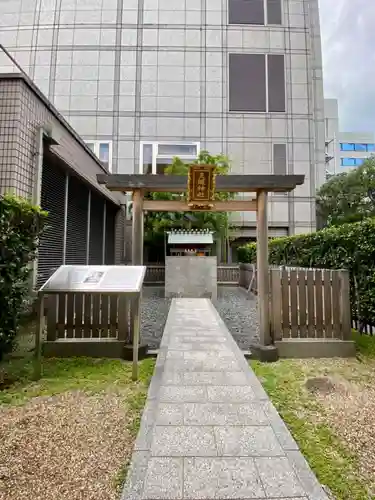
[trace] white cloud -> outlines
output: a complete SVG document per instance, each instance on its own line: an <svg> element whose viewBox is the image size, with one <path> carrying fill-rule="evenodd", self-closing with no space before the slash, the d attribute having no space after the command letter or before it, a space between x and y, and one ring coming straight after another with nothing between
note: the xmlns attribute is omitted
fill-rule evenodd
<svg viewBox="0 0 375 500"><path fill-rule="evenodd" d="M375 131L375 0L320 0L320 10L322 38L325 96L339 99L340 118L341 122L340 126L342 130L353 131Z"/></svg>

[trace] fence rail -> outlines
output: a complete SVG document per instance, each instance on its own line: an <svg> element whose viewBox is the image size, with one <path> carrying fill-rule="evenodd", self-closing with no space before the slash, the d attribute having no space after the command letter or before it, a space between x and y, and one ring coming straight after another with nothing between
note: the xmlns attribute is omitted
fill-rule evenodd
<svg viewBox="0 0 375 500"><path fill-rule="evenodd" d="M216 267L218 275L217 274L218 283L225 284L234 284L238 285L239 281L240 270L238 265L234 266L226 265ZM150 284L165 284L165 265L156 266L158 265L149 265L146 270L145 283Z"/></svg>

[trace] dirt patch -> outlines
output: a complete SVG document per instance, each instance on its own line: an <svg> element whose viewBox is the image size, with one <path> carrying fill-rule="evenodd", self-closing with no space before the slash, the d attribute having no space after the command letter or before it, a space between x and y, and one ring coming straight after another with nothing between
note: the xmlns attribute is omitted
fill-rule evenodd
<svg viewBox="0 0 375 500"><path fill-rule="evenodd" d="M328 394L333 391L334 391L336 387L335 385L329 378L325 377L315 377L308 379L305 383L306 389L313 393L317 393Z"/></svg>
<svg viewBox="0 0 375 500"><path fill-rule="evenodd" d="M131 453L133 438L127 430L130 418L126 408L124 393L107 393L88 395L80 391L75 391L51 397L38 397L22 407L0 407L0 500L19 500L23 498L38 500L114 500L118 497L114 481L117 473L123 467Z"/></svg>

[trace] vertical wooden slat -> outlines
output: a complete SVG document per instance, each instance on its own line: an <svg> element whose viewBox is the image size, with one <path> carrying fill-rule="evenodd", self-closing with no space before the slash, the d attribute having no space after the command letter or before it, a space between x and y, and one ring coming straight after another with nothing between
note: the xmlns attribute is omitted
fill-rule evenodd
<svg viewBox="0 0 375 500"><path fill-rule="evenodd" d="M88 293L84 295L84 330L83 334L84 338L89 338L91 337L92 317L92 295Z"/></svg>
<svg viewBox="0 0 375 500"><path fill-rule="evenodd" d="M129 327L128 321L129 321L127 301L127 297L123 294L119 296L118 309L118 340L126 342L128 341Z"/></svg>
<svg viewBox="0 0 375 500"><path fill-rule="evenodd" d="M290 309L289 305L290 303L289 284L289 272L285 269L281 271L282 281L282 311L283 333L283 338L290 338Z"/></svg>
<svg viewBox="0 0 375 500"><path fill-rule="evenodd" d="M67 296L67 312L66 317L67 331L67 335L66 333L67 338L73 338L74 313L74 309L75 295L74 293L68 293Z"/></svg>
<svg viewBox="0 0 375 500"><path fill-rule="evenodd" d="M101 299L101 295L99 294L93 294L92 303L92 337L97 338L100 336L100 319Z"/></svg>
<svg viewBox="0 0 375 500"><path fill-rule="evenodd" d="M316 308L316 336L321 339L324 335L323 324L323 293L322 274L322 270L315 270L315 286Z"/></svg>
<svg viewBox="0 0 375 500"><path fill-rule="evenodd" d="M304 339L307 335L307 325L306 302L306 278L307 278L305 269L298 269L298 291L299 313L299 336Z"/></svg>
<svg viewBox="0 0 375 500"><path fill-rule="evenodd" d="M349 275L348 271L340 271L341 292L340 296L340 300L341 308L340 306L341 318L341 322L342 340L351 340L352 336L351 329L351 318L350 295L350 290Z"/></svg>
<svg viewBox="0 0 375 500"><path fill-rule="evenodd" d="M101 299L101 308L100 306L101 313L100 332L101 330L100 337L103 338L107 338L108 336L108 328L109 316L108 312L109 306L109 299L108 295L101 294Z"/></svg>
<svg viewBox="0 0 375 500"><path fill-rule="evenodd" d="M271 279L271 313L272 329L271 331L274 341L278 340L282 340L282 295L281 274L280 270L274 269L270 271Z"/></svg>
<svg viewBox="0 0 375 500"><path fill-rule="evenodd" d="M297 301L298 293L297 272L294 268L290 272L290 300L291 322L291 336L294 338L298 337L298 303Z"/></svg>
<svg viewBox="0 0 375 500"><path fill-rule="evenodd" d="M55 341L57 334L56 328L57 330L57 299L56 295L49 295L47 299L47 341Z"/></svg>
<svg viewBox="0 0 375 500"><path fill-rule="evenodd" d="M340 311L340 279L338 271L332 271L332 306L333 328L333 337L339 339L341 338Z"/></svg>
<svg viewBox="0 0 375 500"><path fill-rule="evenodd" d="M118 295L114 295L110 297L110 336L116 339L117 335L118 313Z"/></svg>
<svg viewBox="0 0 375 500"><path fill-rule="evenodd" d="M74 331L74 337L77 338L82 338L83 334L83 294L81 293L76 293L75 296L75 304L74 308L75 310Z"/></svg>
<svg viewBox="0 0 375 500"><path fill-rule="evenodd" d="M58 338L65 338L66 320L66 295L65 293L62 293L58 294L58 322L57 320L58 326L57 325L58 334Z"/></svg>
<svg viewBox="0 0 375 500"><path fill-rule="evenodd" d="M306 281L307 285L307 300L308 308L307 306L308 324L308 338L315 338L316 334L315 329L315 295L314 274L314 270L310 269L306 271L307 277Z"/></svg>
<svg viewBox="0 0 375 500"><path fill-rule="evenodd" d="M324 316L325 338L332 338L333 334L332 317L332 292L331 271L327 269L323 271L323 277L324 299Z"/></svg>

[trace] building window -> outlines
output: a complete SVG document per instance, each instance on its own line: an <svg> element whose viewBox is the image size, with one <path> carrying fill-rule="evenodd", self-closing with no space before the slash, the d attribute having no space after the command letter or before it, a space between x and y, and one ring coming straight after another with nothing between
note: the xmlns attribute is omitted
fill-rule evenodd
<svg viewBox="0 0 375 500"><path fill-rule="evenodd" d="M107 141L89 141L85 143L88 144L87 145L99 159L104 166L110 171L112 171L112 143Z"/></svg>
<svg viewBox="0 0 375 500"><path fill-rule="evenodd" d="M375 152L375 144L367 143L340 143L340 150L343 151L348 151L367 152Z"/></svg>
<svg viewBox="0 0 375 500"><path fill-rule="evenodd" d="M198 156L200 152L200 143L194 142L180 142L176 143L168 142L141 142L140 149L140 159L139 172L143 174L163 174L166 167L172 163L174 157L178 156L182 160L188 162L194 161Z"/></svg>
<svg viewBox="0 0 375 500"><path fill-rule="evenodd" d="M285 112L285 78L284 55L249 54L229 54L229 111L238 112Z"/></svg>
<svg viewBox="0 0 375 500"><path fill-rule="evenodd" d="M363 165L364 161L364 159L362 158L341 158L341 166L346 167L355 167Z"/></svg>
<svg viewBox="0 0 375 500"><path fill-rule="evenodd" d="M229 24L245 24L260 25L271 24L282 25L282 9L281 0L228 0Z"/></svg>
<svg viewBox="0 0 375 500"><path fill-rule="evenodd" d="M273 144L273 173L276 175L283 175L287 174L287 151L286 144Z"/></svg>

